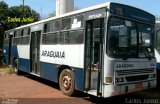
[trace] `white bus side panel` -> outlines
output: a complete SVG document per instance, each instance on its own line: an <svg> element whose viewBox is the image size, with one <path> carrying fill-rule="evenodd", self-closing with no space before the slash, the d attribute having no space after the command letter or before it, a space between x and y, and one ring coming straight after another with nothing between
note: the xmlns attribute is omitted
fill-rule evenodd
<svg viewBox="0 0 160 104"><path fill-rule="evenodd" d="M18 52L19 58L28 59L30 59L30 55L29 57L30 51L30 46L28 45L17 45Z"/></svg>
<svg viewBox="0 0 160 104"><path fill-rule="evenodd" d="M42 62L56 64L60 64L61 66L61 64L70 66L74 67L83 68L84 64L84 44L79 44L81 45L41 45L40 54L40 61Z"/></svg>
<svg viewBox="0 0 160 104"><path fill-rule="evenodd" d="M158 63L160 63L160 55L155 48L155 56Z"/></svg>

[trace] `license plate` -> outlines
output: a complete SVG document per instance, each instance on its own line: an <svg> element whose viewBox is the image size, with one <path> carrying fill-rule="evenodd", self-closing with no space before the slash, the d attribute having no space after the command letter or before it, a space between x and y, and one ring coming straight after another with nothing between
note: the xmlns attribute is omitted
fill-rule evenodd
<svg viewBox="0 0 160 104"><path fill-rule="evenodd" d="M136 83L135 86L136 89L141 88L143 88L143 84L141 83Z"/></svg>

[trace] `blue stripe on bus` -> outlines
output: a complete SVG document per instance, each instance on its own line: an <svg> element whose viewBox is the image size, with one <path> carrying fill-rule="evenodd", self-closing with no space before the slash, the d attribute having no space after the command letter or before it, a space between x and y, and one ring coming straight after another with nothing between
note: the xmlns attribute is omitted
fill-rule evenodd
<svg viewBox="0 0 160 104"><path fill-rule="evenodd" d="M15 57L18 58L18 54L17 45L15 45L11 47L11 63L10 64L13 65L13 62ZM10 61L8 59L9 55L8 57L9 53L9 46L5 46L4 45L3 50L5 50L4 56L6 64L9 64L8 62Z"/></svg>
<svg viewBox="0 0 160 104"><path fill-rule="evenodd" d="M48 80L58 83L58 72L57 65L55 64L41 62L40 67L40 77L41 77ZM75 68L74 72L75 78L75 89L81 91L83 91L84 81L83 83L84 79L84 70L80 68Z"/></svg>
<svg viewBox="0 0 160 104"><path fill-rule="evenodd" d="M156 65L158 70L160 70L160 63L157 63Z"/></svg>
<svg viewBox="0 0 160 104"><path fill-rule="evenodd" d="M19 64L18 68L19 66L19 70L29 73L30 71L30 60L29 59L25 59L19 58L18 60Z"/></svg>
<svg viewBox="0 0 160 104"><path fill-rule="evenodd" d="M11 56L14 57L12 56L17 57L18 57L18 52L17 45L13 45L11 49L12 49L11 52Z"/></svg>
<svg viewBox="0 0 160 104"><path fill-rule="evenodd" d="M11 49L11 63L13 66L14 62L13 64L14 58L18 58L19 56L18 57L18 52L17 45L13 45Z"/></svg>
<svg viewBox="0 0 160 104"><path fill-rule="evenodd" d="M8 59L8 55L4 55L4 60L6 65L7 64L8 66L9 62Z"/></svg>
<svg viewBox="0 0 160 104"><path fill-rule="evenodd" d="M75 89L81 91L83 91L84 81L84 70L79 68L75 68L75 73L74 71L75 79Z"/></svg>
<svg viewBox="0 0 160 104"><path fill-rule="evenodd" d="M8 64L9 64L8 61L9 63L8 58L9 46L3 46L3 50L5 51L4 55L5 63Z"/></svg>
<svg viewBox="0 0 160 104"><path fill-rule="evenodd" d="M58 74L57 65L48 63L41 62L40 65L40 76L43 78L51 81L58 82Z"/></svg>
<svg viewBox="0 0 160 104"><path fill-rule="evenodd" d="M3 46L3 50L6 52L4 54L5 56L8 55L9 50L9 46Z"/></svg>

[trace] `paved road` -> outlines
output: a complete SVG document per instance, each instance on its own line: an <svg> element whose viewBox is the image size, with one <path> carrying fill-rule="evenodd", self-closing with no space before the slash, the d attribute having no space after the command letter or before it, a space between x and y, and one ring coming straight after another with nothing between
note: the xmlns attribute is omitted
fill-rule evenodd
<svg viewBox="0 0 160 104"><path fill-rule="evenodd" d="M11 75L6 75L4 76L0 76L0 104L25 104L103 104L101 103L106 104L139 104L160 104L160 91L157 89L153 89L139 92L125 95L121 96L112 97L110 98L104 99L93 97L83 93L79 93L74 97L70 97L63 95L59 89L58 84L44 80L41 79L36 77L24 75L23 76Z"/></svg>

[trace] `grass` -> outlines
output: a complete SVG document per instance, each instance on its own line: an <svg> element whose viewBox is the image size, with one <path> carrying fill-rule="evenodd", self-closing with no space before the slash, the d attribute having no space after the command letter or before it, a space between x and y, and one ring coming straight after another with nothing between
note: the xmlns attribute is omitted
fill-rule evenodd
<svg viewBox="0 0 160 104"><path fill-rule="evenodd" d="M14 70L14 68L10 66L6 65L2 65L4 66L0 66L0 74L5 75L10 75L14 73L15 73Z"/></svg>

